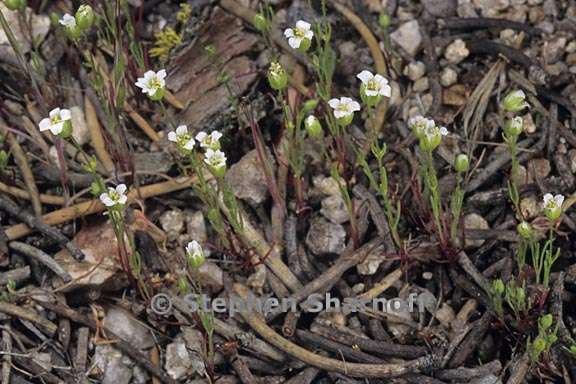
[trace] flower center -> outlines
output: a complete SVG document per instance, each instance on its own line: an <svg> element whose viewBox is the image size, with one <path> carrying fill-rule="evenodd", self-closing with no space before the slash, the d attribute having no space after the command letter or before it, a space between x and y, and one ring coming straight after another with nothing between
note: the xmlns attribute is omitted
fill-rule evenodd
<svg viewBox="0 0 576 384"><path fill-rule="evenodd" d="M303 39L305 36L305 31L304 31L300 29L296 28L293 30L295 37Z"/></svg>
<svg viewBox="0 0 576 384"><path fill-rule="evenodd" d="M159 79L157 78L153 78L148 81L148 87L151 89L157 90L157 89L161 88L161 84Z"/></svg>
<svg viewBox="0 0 576 384"><path fill-rule="evenodd" d="M368 81L366 87L370 90L377 90L378 88L378 83L373 79L372 79Z"/></svg>
<svg viewBox="0 0 576 384"><path fill-rule="evenodd" d="M114 201L118 201L120 199L120 195L115 191L110 191L109 195L110 199Z"/></svg>

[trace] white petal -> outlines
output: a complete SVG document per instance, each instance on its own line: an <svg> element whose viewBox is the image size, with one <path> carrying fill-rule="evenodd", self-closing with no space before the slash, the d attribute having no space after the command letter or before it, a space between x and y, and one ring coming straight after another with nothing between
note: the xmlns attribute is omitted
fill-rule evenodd
<svg viewBox="0 0 576 384"><path fill-rule="evenodd" d="M156 73L154 71L150 70L144 73L144 79L148 81L156 77Z"/></svg>
<svg viewBox="0 0 576 384"><path fill-rule="evenodd" d="M358 78L365 84L369 81L374 77L372 73L370 71L364 70L357 74L357 78Z"/></svg>
<svg viewBox="0 0 576 384"><path fill-rule="evenodd" d="M186 142L183 147L188 150L192 150L194 148L195 144L194 138L193 140L192 138Z"/></svg>
<svg viewBox="0 0 576 384"><path fill-rule="evenodd" d="M449 133L446 127L441 127L439 130L440 134L443 136L449 135L447 134Z"/></svg>
<svg viewBox="0 0 576 384"><path fill-rule="evenodd" d="M174 131L170 131L172 132L169 132L167 138L168 136L168 140L173 142L177 142L177 136L175 132Z"/></svg>
<svg viewBox="0 0 576 384"><path fill-rule="evenodd" d="M106 206L110 207L115 205L115 202L105 193L104 193L100 195L100 199L102 203Z"/></svg>
<svg viewBox="0 0 576 384"><path fill-rule="evenodd" d="M67 109L63 109L61 110L60 111L60 118L65 121L71 119L71 111Z"/></svg>
<svg viewBox="0 0 576 384"><path fill-rule="evenodd" d="M339 107L340 103L340 100L336 98L333 98L328 101L329 106L335 109Z"/></svg>
<svg viewBox="0 0 576 384"><path fill-rule="evenodd" d="M340 103L343 104L347 105L351 103L352 101L353 103L353 99L352 99L348 97L341 97L340 99Z"/></svg>
<svg viewBox="0 0 576 384"><path fill-rule="evenodd" d="M557 206L560 207L562 206L564 200L564 196L560 194L557 194L554 198L555 201Z"/></svg>
<svg viewBox="0 0 576 384"><path fill-rule="evenodd" d="M311 26L311 24L305 21L301 20L300 20L296 22L296 28L304 32L310 30Z"/></svg>
<svg viewBox="0 0 576 384"><path fill-rule="evenodd" d="M146 80L143 78L138 78L135 84L137 87L144 88L146 85Z"/></svg>
<svg viewBox="0 0 576 384"><path fill-rule="evenodd" d="M50 131L55 135L57 135L61 133L63 129L64 123L62 122L55 124L50 127Z"/></svg>
<svg viewBox="0 0 576 384"><path fill-rule="evenodd" d="M213 141L217 141L222 137L222 133L221 133L218 131L213 131L211 134L211 138Z"/></svg>
<svg viewBox="0 0 576 384"><path fill-rule="evenodd" d="M349 104L349 110L354 111L360 111L361 108L359 103L355 101L351 101Z"/></svg>
<svg viewBox="0 0 576 384"><path fill-rule="evenodd" d="M364 91L367 96L376 96L380 95L380 91L377 90L365 89L365 91Z"/></svg>
<svg viewBox="0 0 576 384"><path fill-rule="evenodd" d="M119 184L116 188L115 190L119 195L123 195L126 191L127 190L127 186L124 184Z"/></svg>
<svg viewBox="0 0 576 384"><path fill-rule="evenodd" d="M165 69L162 69L158 71L156 75L159 78L157 79L164 80L166 78L167 74Z"/></svg>
<svg viewBox="0 0 576 384"><path fill-rule="evenodd" d="M294 37L294 33L292 29L290 28L289 28L284 31L284 36L287 38Z"/></svg>
<svg viewBox="0 0 576 384"><path fill-rule="evenodd" d="M289 38L288 42L291 48L298 49L300 46L302 39L300 38L294 37L290 37L292 38Z"/></svg>
<svg viewBox="0 0 576 384"><path fill-rule="evenodd" d="M187 126L183 125L181 125L177 127L175 131L177 136L181 136L187 134L188 132Z"/></svg>
<svg viewBox="0 0 576 384"><path fill-rule="evenodd" d="M127 195L123 195L118 199L118 203L124 205L127 201L128 198Z"/></svg>
<svg viewBox="0 0 576 384"><path fill-rule="evenodd" d="M347 116L351 113L349 112L339 110L335 110L334 113L335 118L339 119L340 118Z"/></svg>
<svg viewBox="0 0 576 384"><path fill-rule="evenodd" d="M60 108L55 108L49 112L49 116L51 119L55 119L55 118L59 117L60 113Z"/></svg>
<svg viewBox="0 0 576 384"><path fill-rule="evenodd" d="M39 129L40 131L44 131L49 130L51 126L51 122L49 118L45 118L41 120L39 124Z"/></svg>
<svg viewBox="0 0 576 384"><path fill-rule="evenodd" d="M195 136L195 139L199 142L204 142L204 141L208 135L206 132L202 131Z"/></svg>
<svg viewBox="0 0 576 384"><path fill-rule="evenodd" d="M554 199L553 195L549 193L545 194L543 198L544 202L544 205L548 205L550 201Z"/></svg>
<svg viewBox="0 0 576 384"><path fill-rule="evenodd" d="M314 35L313 31L310 30L304 33L304 37L309 40L313 40L312 39Z"/></svg>
<svg viewBox="0 0 576 384"><path fill-rule="evenodd" d="M380 90L380 95L387 97L391 97L391 89L390 85L386 84L387 85L382 86Z"/></svg>

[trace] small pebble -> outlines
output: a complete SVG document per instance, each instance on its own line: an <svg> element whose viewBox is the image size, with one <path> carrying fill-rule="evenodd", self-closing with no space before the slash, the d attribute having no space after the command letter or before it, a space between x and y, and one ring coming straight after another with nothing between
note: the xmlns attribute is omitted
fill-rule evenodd
<svg viewBox="0 0 576 384"><path fill-rule="evenodd" d="M432 280L432 279L434 276L432 272L428 271L427 271L422 274L422 278L426 280Z"/></svg>
<svg viewBox="0 0 576 384"><path fill-rule="evenodd" d="M459 63L469 55L469 51L466 46L465 42L461 39L457 39L451 43L446 49L444 53L444 56L450 63L455 64Z"/></svg>
<svg viewBox="0 0 576 384"><path fill-rule="evenodd" d="M413 91L416 92L423 92L429 89L429 81L428 77L424 77L419 79L414 83L413 87Z"/></svg>
<svg viewBox="0 0 576 384"><path fill-rule="evenodd" d="M416 61L409 63L405 68L404 73L410 80L415 81L423 77L426 72L426 68L424 63L420 61Z"/></svg>
<svg viewBox="0 0 576 384"><path fill-rule="evenodd" d="M441 75L440 76L440 81L441 85L445 87L449 87L456 83L458 78L458 76L457 72L453 69L449 67L445 67L442 71Z"/></svg>

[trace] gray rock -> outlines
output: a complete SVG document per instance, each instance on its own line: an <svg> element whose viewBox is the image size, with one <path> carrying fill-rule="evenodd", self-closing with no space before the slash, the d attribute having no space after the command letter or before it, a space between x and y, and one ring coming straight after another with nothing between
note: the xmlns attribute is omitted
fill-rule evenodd
<svg viewBox="0 0 576 384"><path fill-rule="evenodd" d="M383 253L383 247L379 247L370 252L370 253L363 262L359 263L357 266L358 273L362 275L372 275L376 273L379 267L386 258L386 257Z"/></svg>
<svg viewBox="0 0 576 384"><path fill-rule="evenodd" d="M183 337L190 356L190 365L192 372L197 374L200 376L204 376L206 372L204 362L202 358L203 354L203 349L204 337L202 333L198 330L191 327L182 327ZM217 363L216 358L219 356L215 356L215 363Z"/></svg>
<svg viewBox="0 0 576 384"><path fill-rule="evenodd" d="M211 289L215 292L222 290L223 286L223 271L214 263L208 261L201 265L197 272L199 280L202 282L203 286Z"/></svg>
<svg viewBox="0 0 576 384"><path fill-rule="evenodd" d="M93 364L95 369L99 372L102 379L101 383L114 384L129 384L132 377L132 367L133 363L131 359L125 356L111 345L97 345L95 349Z"/></svg>
<svg viewBox="0 0 576 384"><path fill-rule="evenodd" d="M166 346L165 364L164 367L168 375L175 380L179 380L190 376L192 372L192 362L184 340L180 335L171 343Z"/></svg>
<svg viewBox="0 0 576 384"><path fill-rule="evenodd" d="M306 243L309 249L316 255L339 254L344 251L345 247L346 232L342 226L328 221L321 217L317 217L312 220L306 239Z"/></svg>
<svg viewBox="0 0 576 384"><path fill-rule="evenodd" d="M29 52L31 47L28 32L25 27L22 31L19 21L18 12L9 10L4 4L4 2L0 2L0 10L6 19L7 23L10 27L15 39L19 44L20 49L23 54ZM31 17L32 34L39 46L50 30L50 18L45 15L37 15L33 13L31 8L26 8L25 15L26 21ZM17 58L10 44L7 36L3 28L0 28L0 55L3 61L7 61L13 64L19 65Z"/></svg>
<svg viewBox="0 0 576 384"><path fill-rule="evenodd" d="M390 35L391 39L399 46L411 56L414 57L417 53L421 45L422 41L422 37L417 20L412 20L403 24L396 30Z"/></svg>
<svg viewBox="0 0 576 384"><path fill-rule="evenodd" d="M424 7L431 15L443 18L451 17L455 15L457 10L458 2L457 0L421 0Z"/></svg>
<svg viewBox="0 0 576 384"><path fill-rule="evenodd" d="M457 72L453 69L449 67L445 67L442 71L440 77L440 81L441 85L445 87L449 87L453 85L457 82L458 76Z"/></svg>
<svg viewBox="0 0 576 384"><path fill-rule="evenodd" d="M165 212L160 216L159 221L162 228L166 233L169 241L175 240L178 236L183 231L184 227L184 214L181 210L177 209L173 209Z"/></svg>
<svg viewBox="0 0 576 384"><path fill-rule="evenodd" d="M489 225L487 221L483 217L478 214L474 213L470 213L464 217L464 225L466 229L489 229ZM470 248L479 247L486 241L484 240L473 240L466 238L465 245L466 248Z"/></svg>
<svg viewBox="0 0 576 384"><path fill-rule="evenodd" d="M429 78L427 77L422 77L415 82L413 86L413 91L416 92L421 93L427 91L429 88Z"/></svg>
<svg viewBox="0 0 576 384"><path fill-rule="evenodd" d="M470 381L469 384L500 384L503 382L498 377L493 374L488 374L488 375L478 378L476 378Z"/></svg>
<svg viewBox="0 0 576 384"><path fill-rule="evenodd" d="M496 16L499 12L507 9L510 5L510 0L473 0L474 5L481 11L482 16L487 17L492 17Z"/></svg>
<svg viewBox="0 0 576 384"><path fill-rule="evenodd" d="M426 67L424 63L420 61L413 61L406 66L404 70L404 73L410 80L415 81L421 78L426 72Z"/></svg>
<svg viewBox="0 0 576 384"><path fill-rule="evenodd" d="M332 222L336 224L343 224L349 220L349 213L344 201L340 194L329 196L322 200L320 213L325 217Z"/></svg>
<svg viewBox="0 0 576 384"><path fill-rule="evenodd" d="M199 242L200 243L205 243L207 239L207 233L204 215L201 211L197 211L193 212L187 211L185 216L186 227L186 231L190 238Z"/></svg>
<svg viewBox="0 0 576 384"><path fill-rule="evenodd" d="M163 173L168 172L173 165L173 161L169 154L164 152L143 152L139 153L134 153L134 161L136 170L141 172L156 173Z"/></svg>
<svg viewBox="0 0 576 384"><path fill-rule="evenodd" d="M466 46L465 42L461 39L455 39L452 43L448 45L444 53L444 57L448 60L449 63L454 64L458 64L469 55L469 51Z"/></svg>
<svg viewBox="0 0 576 384"><path fill-rule="evenodd" d="M155 344L151 332L127 311L119 307L111 307L107 312L102 324L115 334L129 343L139 349L146 349L150 348Z"/></svg>
<svg viewBox="0 0 576 384"><path fill-rule="evenodd" d="M256 150L252 150L230 168L226 175L226 181L230 186L235 196L246 201L252 205L258 205L265 201L268 195L268 187L265 173ZM274 170L274 161L268 153L268 164L273 174Z"/></svg>
<svg viewBox="0 0 576 384"><path fill-rule="evenodd" d="M73 130L72 131L72 136L79 145L83 145L90 141L90 133L86 122L84 113L82 109L78 106L73 106L70 108L71 114L71 118Z"/></svg>
<svg viewBox="0 0 576 384"><path fill-rule="evenodd" d="M561 59L565 52L565 48L567 43L567 38L559 36L561 37L556 37L551 40L546 42L543 48L543 56L547 64L553 64L557 62L557 61Z"/></svg>

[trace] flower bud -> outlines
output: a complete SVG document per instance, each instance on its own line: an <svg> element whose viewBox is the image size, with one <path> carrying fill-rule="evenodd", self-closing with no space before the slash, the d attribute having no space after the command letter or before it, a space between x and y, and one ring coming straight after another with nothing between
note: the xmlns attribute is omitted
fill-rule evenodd
<svg viewBox="0 0 576 384"><path fill-rule="evenodd" d="M194 269L198 269L205 261L205 256L204 251L201 246L197 241L193 240L194 241L189 242L185 249L186 249L186 255L189 266Z"/></svg>
<svg viewBox="0 0 576 384"><path fill-rule="evenodd" d="M318 104L318 100L316 99L311 99L309 100L308 100L303 104L302 111L305 114L314 111Z"/></svg>
<svg viewBox="0 0 576 384"><path fill-rule="evenodd" d="M336 119L336 121L340 126L345 127L351 124L353 120L354 116L353 114L350 114L343 117L339 118Z"/></svg>
<svg viewBox="0 0 576 384"><path fill-rule="evenodd" d="M516 90L511 92L506 96L502 102L502 107L505 111L512 112L519 112L530 105L525 101L525 93L521 90Z"/></svg>
<svg viewBox="0 0 576 384"><path fill-rule="evenodd" d="M266 18L263 14L259 13L258 13L254 16L253 20L253 24L256 29L261 32L268 30L269 26L268 20Z"/></svg>
<svg viewBox="0 0 576 384"><path fill-rule="evenodd" d="M527 222L523 221L517 225L517 231L519 235L523 238L528 240L533 238L533 229L531 225Z"/></svg>
<svg viewBox="0 0 576 384"><path fill-rule="evenodd" d="M523 129L523 121L522 117L517 116L507 121L506 121L504 129L506 136L511 137L517 137L522 133Z"/></svg>
<svg viewBox="0 0 576 384"><path fill-rule="evenodd" d="M62 130L58 135L60 138L65 139L69 138L72 134L73 129L72 124L70 120L68 120L64 122Z"/></svg>
<svg viewBox="0 0 576 384"><path fill-rule="evenodd" d="M546 342L543 338L539 337L537 337L532 344L532 348L534 353L534 355L538 356L539 355L546 349Z"/></svg>
<svg viewBox="0 0 576 384"><path fill-rule="evenodd" d="M283 67L277 62L273 62L270 66L268 73L268 79L270 86L274 89L280 91L287 87L288 77Z"/></svg>
<svg viewBox="0 0 576 384"><path fill-rule="evenodd" d="M564 199L563 195L558 194L554 196L548 192L544 197L544 201L543 208L545 214L550 221L555 221L561 217L562 213Z"/></svg>
<svg viewBox="0 0 576 384"><path fill-rule="evenodd" d="M93 10L90 5L84 4L79 7L75 15L76 20L78 28L83 31L89 29L93 24L95 19L95 15Z"/></svg>
<svg viewBox="0 0 576 384"><path fill-rule="evenodd" d="M315 116L311 115L305 119L305 126L308 133L312 138L317 138L321 137L322 133L322 127L319 120L315 117Z"/></svg>
<svg viewBox="0 0 576 384"><path fill-rule="evenodd" d="M379 16L378 20L379 24L382 28L387 28L389 27L391 23L391 19L389 15L384 13L383 13Z"/></svg>
<svg viewBox="0 0 576 384"><path fill-rule="evenodd" d="M505 290L505 286L502 280L500 279L498 279L493 281L492 286L494 293L495 293L499 296L503 295L503 294Z"/></svg>
<svg viewBox="0 0 576 384"><path fill-rule="evenodd" d="M553 318L552 314L547 314L541 317L540 317L538 321L540 329L545 331L546 330L551 327L553 322Z"/></svg>
<svg viewBox="0 0 576 384"><path fill-rule="evenodd" d="M4 3L7 8L13 11L26 9L25 8L28 2L25 0L4 0Z"/></svg>
<svg viewBox="0 0 576 384"><path fill-rule="evenodd" d="M465 154L460 154L456 156L456 157L454 165L456 171L460 173L466 172L468 170L469 166L469 159L467 155Z"/></svg>

